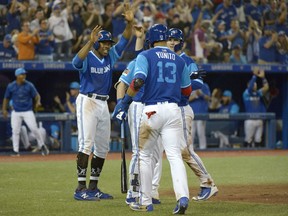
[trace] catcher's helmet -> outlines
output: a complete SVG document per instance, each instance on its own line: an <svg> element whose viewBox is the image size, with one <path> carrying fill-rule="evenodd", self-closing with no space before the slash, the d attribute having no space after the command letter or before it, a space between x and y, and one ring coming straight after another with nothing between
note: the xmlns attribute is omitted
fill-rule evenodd
<svg viewBox="0 0 288 216"><path fill-rule="evenodd" d="M98 39L99 40L95 42L93 47L95 48L93 49L97 50L99 47L99 42L109 41L114 44L116 42L112 40L112 35L109 31L103 30L102 29L99 33L100 35Z"/></svg>
<svg viewBox="0 0 288 216"><path fill-rule="evenodd" d="M177 28L171 28L170 30L169 28L168 35L168 39L171 38L177 39L181 42L174 47L174 51L176 52L182 49L184 41L184 38L182 30L181 30Z"/></svg>
<svg viewBox="0 0 288 216"><path fill-rule="evenodd" d="M167 39L167 27L165 25L161 24L155 24L150 28L149 33L149 38L150 46L153 47L153 45L155 42L162 41L166 41Z"/></svg>

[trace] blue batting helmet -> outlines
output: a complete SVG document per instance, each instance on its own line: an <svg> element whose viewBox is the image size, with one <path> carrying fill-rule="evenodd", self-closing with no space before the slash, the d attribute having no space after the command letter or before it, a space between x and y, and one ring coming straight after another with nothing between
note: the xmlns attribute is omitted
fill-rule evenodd
<svg viewBox="0 0 288 216"><path fill-rule="evenodd" d="M98 39L99 40L95 42L93 46L96 51L99 47L99 42L110 41L108 42L115 43L115 41L113 41L112 36L112 35L109 31L103 30L102 29L99 33L100 35Z"/></svg>
<svg viewBox="0 0 288 216"><path fill-rule="evenodd" d="M171 28L170 30L169 28L168 34L168 38L172 38L177 39L181 42L180 43L174 47L174 51L176 52L182 49L184 42L184 36L182 30L181 30L177 28Z"/></svg>
<svg viewBox="0 0 288 216"><path fill-rule="evenodd" d="M153 47L153 45L155 42L162 41L166 41L167 39L167 30L168 30L166 26L162 24L155 24L150 28L149 32L149 36L150 46Z"/></svg>

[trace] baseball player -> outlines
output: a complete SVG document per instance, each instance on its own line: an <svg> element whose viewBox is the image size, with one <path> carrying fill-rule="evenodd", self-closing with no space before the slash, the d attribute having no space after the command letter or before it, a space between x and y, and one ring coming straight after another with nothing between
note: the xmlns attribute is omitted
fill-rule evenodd
<svg viewBox="0 0 288 216"><path fill-rule="evenodd" d="M191 134L192 130L192 122L194 118L194 114L192 109L189 103L189 97L182 95L179 105L182 114L183 126L184 135L187 146L186 152L182 154L183 159L191 169L198 178L200 182L200 192L198 196L192 197L193 200L198 201L203 201L208 199L212 196L217 194L218 190L211 176L206 169L200 157L195 153L194 148L192 142L192 138ZM175 28L171 28L168 32L168 38L167 45L170 49L174 51L185 60L187 66L190 73L191 83L193 90L196 90L202 88L203 82L201 78L205 73L203 75L203 71L199 71L197 66L191 57L187 56L182 50L184 39L183 32L179 29Z"/></svg>
<svg viewBox="0 0 288 216"><path fill-rule="evenodd" d="M259 68L255 67L253 71L253 75L252 79L248 82L248 88L244 91L243 96L243 100L245 108L245 111L249 113L261 113L266 112L266 107L264 102L264 98L265 94L269 91L269 84L266 78L265 79L265 74L264 70L259 70ZM263 130L263 120L255 120L249 119L244 121L245 141L244 146L247 147L261 147L262 138ZM263 87L259 89L257 89L257 84L256 82L257 78L261 78Z"/></svg>
<svg viewBox="0 0 288 216"><path fill-rule="evenodd" d="M173 214L184 214L188 206L189 198L189 194L186 170L181 155L181 148L185 142L182 130L181 112L177 104L181 98L181 93L185 95L189 96L192 90L187 67L183 59L170 50L166 45L167 35L167 27L161 24L154 24L149 31L149 41L152 48L139 54L137 57L135 65L135 75L123 99L115 107L115 113L127 112L129 105L132 101L132 97L135 96L142 86L144 86L144 92L141 101L144 105L140 121L139 134L138 141L139 139L140 187L139 189L140 193L139 201L130 204L131 209L137 211L153 211L152 196L152 176L153 172L151 168L151 155L157 142L158 137L161 136L164 149L170 164L173 184L177 202L177 204L173 211Z"/></svg>
<svg viewBox="0 0 288 216"><path fill-rule="evenodd" d="M109 149L110 131L110 116L107 103L108 97L112 82L112 68L115 63L120 57L132 34L132 27L134 20L134 15L128 4L124 4L124 16L127 24L122 36L117 44L112 46L114 42L110 32L102 30L100 26L96 26L91 32L90 39L82 49L77 54L72 61L73 66L79 71L80 79L80 92L76 100L76 106L78 133L78 138L79 148L77 158L77 164L78 186L75 191L74 196L75 200L93 201L101 199L112 199L113 197L109 194L101 192L98 186L98 181ZM86 176L89 157L94 146L93 156L91 160L91 172L88 190L86 186Z"/></svg>
<svg viewBox="0 0 288 216"><path fill-rule="evenodd" d="M132 156L129 167L129 180L130 186L127 192L126 201L126 205L136 201L139 196L139 180L139 153L138 138L139 124L142 113L143 108L143 104L141 102L141 98L143 94L143 86L133 99L133 101L129 107L128 112L128 122L131 136L132 150ZM117 92L117 99L123 98L128 87L131 83L134 77L135 69L136 58L129 63L127 67L123 72L118 81L115 85ZM143 27L135 28L136 42L136 47L135 45L136 55L143 51L143 44L146 51L149 47L149 35L147 31L145 36ZM159 195L152 196L152 204L160 204ZM155 148L156 152L159 146L162 150L160 151L163 152L163 148L161 144ZM157 172L157 176L160 176ZM160 173L162 170L160 168Z"/></svg>
<svg viewBox="0 0 288 216"><path fill-rule="evenodd" d="M26 124L30 130L36 137L39 150L41 150L43 156L49 154L49 150L45 144L39 132L37 125L35 116L33 110L33 101L34 99L36 108L41 106L40 96L35 87L32 83L26 80L26 75L27 71L23 68L19 68L15 70L16 80L7 85L2 106L3 117L7 119L8 115L7 106L10 100L12 100L13 109L11 113L12 140L13 144L13 152L12 156L20 156L19 151L20 132L23 119Z"/></svg>

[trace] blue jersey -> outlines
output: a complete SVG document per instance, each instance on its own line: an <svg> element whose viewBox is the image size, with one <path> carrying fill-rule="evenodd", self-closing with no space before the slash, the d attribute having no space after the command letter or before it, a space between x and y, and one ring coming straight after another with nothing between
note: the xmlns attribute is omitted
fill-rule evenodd
<svg viewBox="0 0 288 216"><path fill-rule="evenodd" d="M109 50L109 54L102 59L99 59L91 50L87 56L82 63L81 68L77 68L75 61L76 55L72 61L73 67L79 71L80 77L80 93L85 94L91 93L95 93L101 95L108 95L110 91L112 83L112 69L115 63L120 57L128 41L122 37L119 42L115 45Z"/></svg>
<svg viewBox="0 0 288 216"><path fill-rule="evenodd" d="M236 8L233 4L229 6L226 8L222 2L221 4L220 4L216 7L215 14L219 12L221 10L223 10L223 12L219 14L218 20L223 20L225 22L226 26L226 27L230 27L230 24L231 20L237 17L237 12Z"/></svg>
<svg viewBox="0 0 288 216"><path fill-rule="evenodd" d="M185 88L191 86L189 72L186 65L184 60L178 55L166 47L157 46L157 47L144 51L137 56L135 70L135 78L140 78L145 81L144 92L142 98L142 102L147 104L152 103L167 101L172 102L179 103L181 98L181 88Z"/></svg>
<svg viewBox="0 0 288 216"><path fill-rule="evenodd" d="M239 106L233 101L230 102L230 103L226 105L222 104L220 108L219 109L219 113L227 113L232 114L239 113Z"/></svg>
<svg viewBox="0 0 288 216"><path fill-rule="evenodd" d="M197 65L194 60L183 52L180 55L184 60L186 64L190 75L193 73L191 72L195 72L199 70ZM191 85L193 90L195 90L201 88L203 84L203 81L199 79L194 79L196 80L191 80ZM181 106L185 106L188 105L189 101L189 96L187 96L181 95L181 100L179 104L177 105Z"/></svg>
<svg viewBox="0 0 288 216"><path fill-rule="evenodd" d="M194 113L208 113L208 101L205 100L204 96L201 96L196 99L190 102L189 103L189 104L192 108ZM203 83L201 90L205 96L206 95L211 96L211 94L209 86L205 83Z"/></svg>
<svg viewBox="0 0 288 216"><path fill-rule="evenodd" d="M248 88L244 91L243 96L243 100L245 108L245 111L249 113L255 113L259 112L261 113L266 112L266 108L263 99L263 95L261 90L255 91L252 90L254 83L256 80L256 78L251 80Z"/></svg>
<svg viewBox="0 0 288 216"><path fill-rule="evenodd" d="M13 106L14 110L18 112L29 111L33 109L33 100L38 93L35 87L31 82L27 81L20 85L16 83L16 81L11 82L13 83L8 84L8 85L5 92L4 98L8 99L13 101Z"/></svg>
<svg viewBox="0 0 288 216"><path fill-rule="evenodd" d="M133 79L135 74L135 68L136 58L129 63L126 69L122 74L120 77L120 81L124 82L125 84L129 86ZM142 101L141 100L142 95L143 95L144 88L143 86L133 98L133 101L138 102Z"/></svg>
<svg viewBox="0 0 288 216"><path fill-rule="evenodd" d="M274 44L269 48L265 48L264 46L267 42L271 40L271 37L268 37L264 35L264 36L261 37L258 42L259 42L259 59L263 60L267 62L275 62L276 60L276 52L277 54L276 46Z"/></svg>
<svg viewBox="0 0 288 216"><path fill-rule="evenodd" d="M16 57L16 52L12 46L10 46L7 48L4 47L2 42L0 42L0 59L10 59L8 60L15 59Z"/></svg>

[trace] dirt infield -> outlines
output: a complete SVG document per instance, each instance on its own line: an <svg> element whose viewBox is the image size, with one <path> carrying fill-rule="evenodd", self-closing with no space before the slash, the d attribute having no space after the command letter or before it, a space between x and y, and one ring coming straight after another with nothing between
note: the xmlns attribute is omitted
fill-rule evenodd
<svg viewBox="0 0 288 216"><path fill-rule="evenodd" d="M257 203L272 204L288 204L288 184L282 185L258 185L254 185L242 186L243 185L223 186L218 186L220 193L213 199L221 201L228 201ZM288 156L288 150L241 150L237 151L201 151L197 152L200 157L226 157L249 156ZM15 157L0 155L0 163L7 162L15 162L46 161L57 161L72 160L76 160L76 153L70 154L53 154L53 153L47 156L41 156L41 154L24 154L19 157ZM120 153L109 153L108 160L120 160L121 158ZM191 194L195 195L195 188L190 188ZM171 194L173 197L173 191L168 191L164 194ZM127 158L129 158L131 154L127 153Z"/></svg>
<svg viewBox="0 0 288 216"><path fill-rule="evenodd" d="M218 151L197 151L197 154L201 157L227 157L248 156L284 156L284 155L288 156L288 150L247 150L225 151L220 151L216 150ZM72 160L76 160L76 153L67 154L55 153L56 154L51 153L51 154L47 156L43 156L39 153L28 154L24 154L19 157L11 157L7 152L7 155L0 155L0 162L27 161L25 162L34 161L51 161ZM107 159L110 160L116 160L121 159L121 157L120 153L109 153ZM131 155L131 153L126 153L126 157L129 158Z"/></svg>

